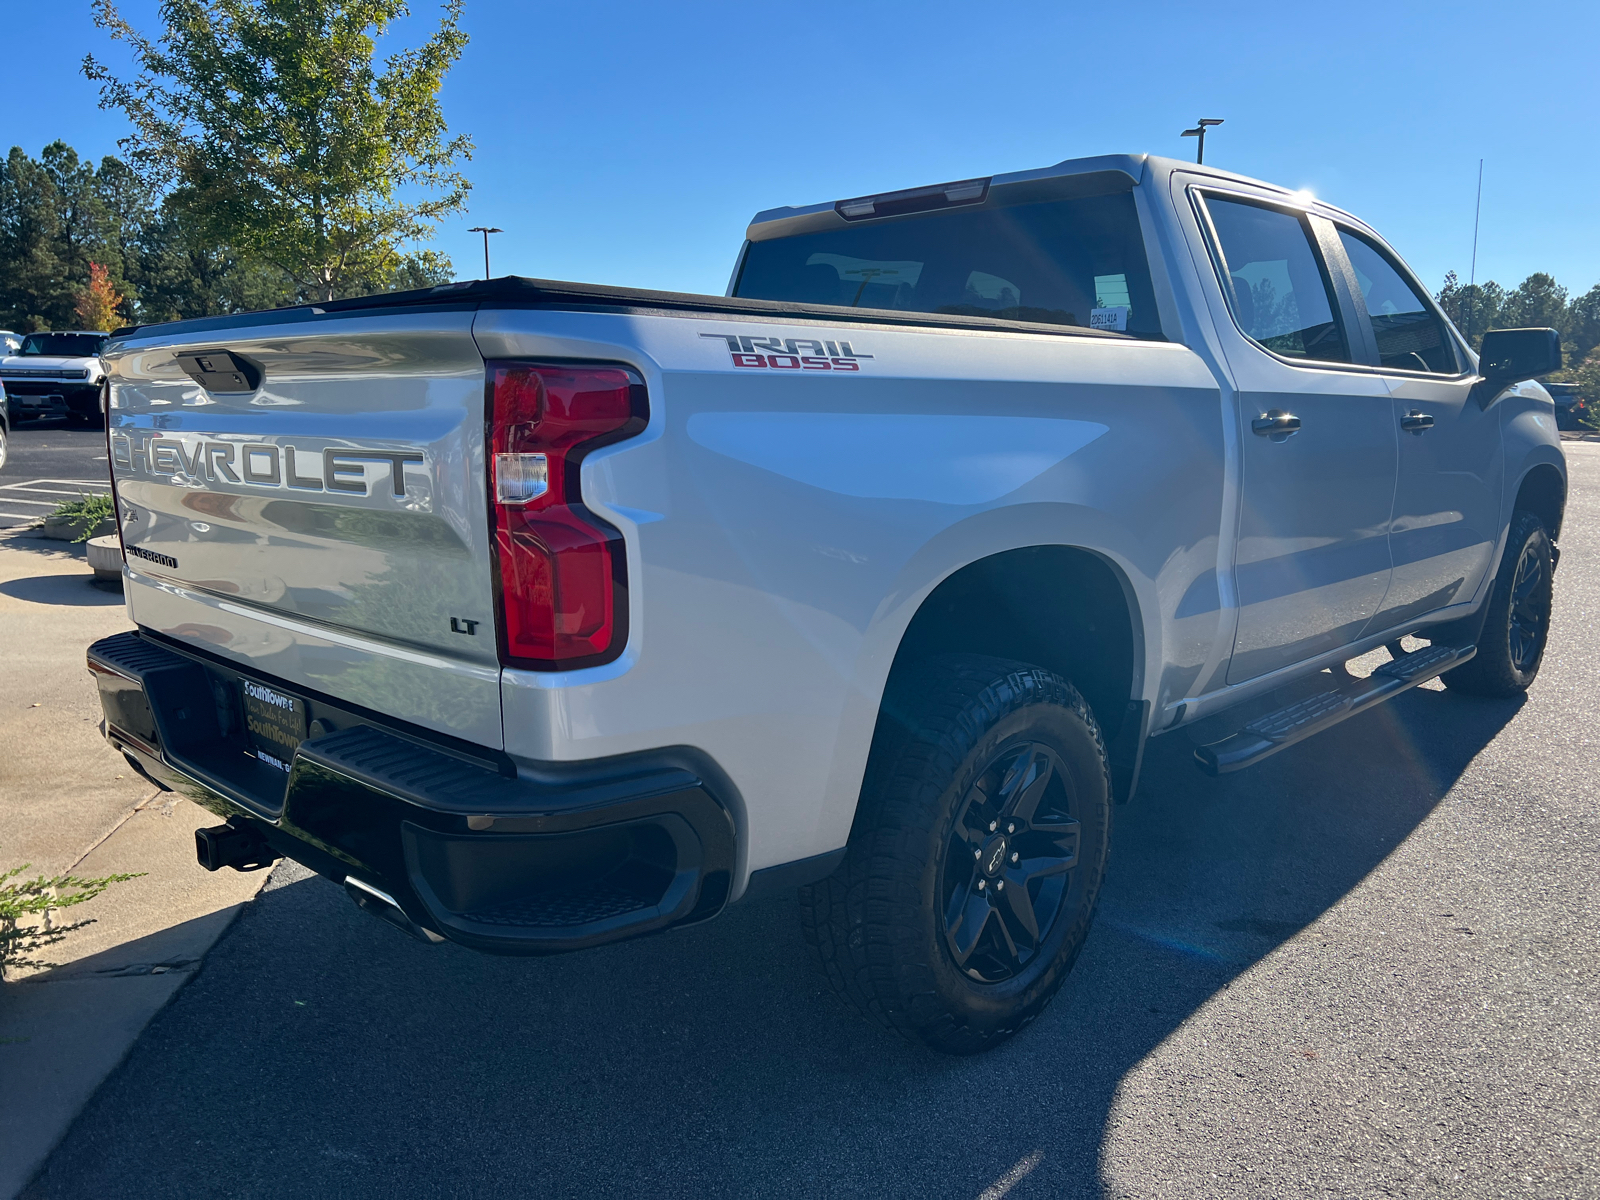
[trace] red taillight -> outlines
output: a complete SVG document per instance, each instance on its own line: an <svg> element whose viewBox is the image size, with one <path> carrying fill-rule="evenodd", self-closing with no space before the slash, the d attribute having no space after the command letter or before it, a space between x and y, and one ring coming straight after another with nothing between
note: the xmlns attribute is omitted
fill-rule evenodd
<svg viewBox="0 0 1600 1200"><path fill-rule="evenodd" d="M567 669L606 662L620 652L626 635L625 555L621 535L582 507L578 464L585 453L638 432L645 425L644 388L637 375L623 367L499 362L488 364L490 419L490 492L500 581L500 649L505 664L538 669Z"/></svg>

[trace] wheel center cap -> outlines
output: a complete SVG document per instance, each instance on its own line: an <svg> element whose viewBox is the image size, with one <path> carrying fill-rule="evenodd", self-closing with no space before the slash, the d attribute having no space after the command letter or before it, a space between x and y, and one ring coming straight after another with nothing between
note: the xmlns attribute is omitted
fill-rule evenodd
<svg viewBox="0 0 1600 1200"><path fill-rule="evenodd" d="M991 878L998 876L1002 870L1007 856L1008 844L1006 837L1002 835L997 835L990 838L983 846L980 858L980 868L985 875Z"/></svg>

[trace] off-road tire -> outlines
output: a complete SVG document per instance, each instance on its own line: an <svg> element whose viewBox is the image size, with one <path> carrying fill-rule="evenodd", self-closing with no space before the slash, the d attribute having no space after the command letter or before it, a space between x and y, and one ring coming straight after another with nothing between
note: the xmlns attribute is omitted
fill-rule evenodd
<svg viewBox="0 0 1600 1200"><path fill-rule="evenodd" d="M1488 601L1488 607L1474 658L1441 676L1447 688L1468 694L1491 697L1510 697L1526 691L1537 675L1548 640L1552 598L1553 557L1550 537L1540 517L1529 511L1517 511L1513 516L1504 552ZM1536 627L1534 649L1517 653L1518 621L1524 630L1531 621ZM1519 564L1536 572L1535 577L1519 576Z"/></svg>
<svg viewBox="0 0 1600 1200"><path fill-rule="evenodd" d="M846 857L831 877L800 890L800 909L805 936L832 987L865 1015L911 1040L949 1054L972 1054L992 1048L1029 1024L1047 1007L1074 963L1088 933L1106 869L1111 825L1111 787L1107 754L1095 717L1073 686L1058 675L1022 662L962 654L936 660L897 684L886 696ZM1066 880L1053 924L1040 927L1032 959L1004 982L977 981L958 967L939 900L958 822L969 823L975 786L1018 746L1034 745L1051 754L1080 830L1076 865L1060 877ZM950 872L975 870L962 853L963 864L949 863Z"/></svg>

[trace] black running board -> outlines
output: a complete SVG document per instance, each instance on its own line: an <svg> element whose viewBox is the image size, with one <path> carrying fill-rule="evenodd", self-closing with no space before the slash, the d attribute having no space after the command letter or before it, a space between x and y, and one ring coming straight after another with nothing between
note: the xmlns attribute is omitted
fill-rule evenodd
<svg viewBox="0 0 1600 1200"><path fill-rule="evenodd" d="M1476 653L1476 646L1428 645L1377 668L1372 675L1349 686L1330 690L1256 719L1230 738L1194 749L1199 767L1214 776L1241 770L1466 662Z"/></svg>

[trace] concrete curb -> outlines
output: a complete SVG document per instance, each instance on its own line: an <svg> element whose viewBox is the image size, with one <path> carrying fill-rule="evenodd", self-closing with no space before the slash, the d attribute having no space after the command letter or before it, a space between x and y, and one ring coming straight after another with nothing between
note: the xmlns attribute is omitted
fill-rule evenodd
<svg viewBox="0 0 1600 1200"><path fill-rule="evenodd" d="M38 525L29 530L35 537L72 542L82 534L82 526L65 520L59 520L47 517ZM108 518L98 523L92 533L93 538L116 534L115 522Z"/></svg>

